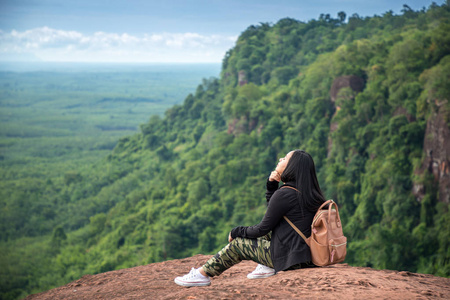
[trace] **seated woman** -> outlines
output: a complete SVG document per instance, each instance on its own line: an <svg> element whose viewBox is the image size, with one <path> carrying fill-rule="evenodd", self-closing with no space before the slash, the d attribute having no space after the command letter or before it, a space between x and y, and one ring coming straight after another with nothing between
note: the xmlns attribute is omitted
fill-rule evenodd
<svg viewBox="0 0 450 300"><path fill-rule="evenodd" d="M182 286L205 286L210 285L210 277L219 275L229 268L243 260L252 260L260 264L255 271L249 274L248 278L264 278L272 275L276 272L314 266L311 261L311 255L309 247L299 234L293 229L283 217L285 216L297 226L308 238L311 234L311 225L316 211L325 200L318 183L313 158L303 150L295 150L289 152L285 157L280 159L276 168L271 174L267 182L267 190L266 195L268 203L268 208L261 222L253 226L239 226L231 230L229 237L229 243L225 247L198 269L193 269L186 275L174 279L175 283ZM279 181L285 182L279 189Z"/></svg>

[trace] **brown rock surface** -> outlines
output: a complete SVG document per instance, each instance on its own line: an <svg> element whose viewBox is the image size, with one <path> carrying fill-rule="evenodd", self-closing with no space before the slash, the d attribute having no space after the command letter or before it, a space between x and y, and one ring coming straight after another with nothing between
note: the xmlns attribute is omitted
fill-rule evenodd
<svg viewBox="0 0 450 300"><path fill-rule="evenodd" d="M25 299L180 299L320 299L433 299L437 298L450 299L450 279L429 275L387 270L376 270L364 267L353 267L343 264L328 267L307 269L284 272L280 272L276 275L265 279L249 280L245 276L256 267L256 263L249 261L245 261L224 272L221 276L213 278L210 286L186 288L176 285L173 281L175 277L188 273L192 267L199 267L211 256L197 255L189 258L173 260L93 275L85 275L80 279L63 286L38 294L30 295Z"/></svg>

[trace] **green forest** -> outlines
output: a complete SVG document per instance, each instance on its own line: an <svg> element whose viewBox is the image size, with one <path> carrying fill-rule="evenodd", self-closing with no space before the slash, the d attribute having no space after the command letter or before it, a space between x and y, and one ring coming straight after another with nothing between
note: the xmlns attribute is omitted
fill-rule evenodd
<svg viewBox="0 0 450 300"><path fill-rule="evenodd" d="M308 22L285 18L274 24L262 23L248 27L224 57L219 78L204 79L182 104L171 106L162 116L154 115L140 127L140 132L121 138L105 156L88 164L75 165L49 180L38 173L24 174L27 170L23 165L3 174L0 193L0 282L1 298L14 299L65 284L82 276L198 254L213 254L225 245L230 229L238 225L252 225L259 222L265 211L265 181L278 159L293 149L304 149L314 157L321 186L327 197L335 200L339 205L345 234L349 240L346 264L450 276L450 168L449 163L450 125L450 7L448 2L440 6L435 4L416 12L405 5L400 16L390 11L380 16L362 17L341 12L335 18L327 14Z"/></svg>

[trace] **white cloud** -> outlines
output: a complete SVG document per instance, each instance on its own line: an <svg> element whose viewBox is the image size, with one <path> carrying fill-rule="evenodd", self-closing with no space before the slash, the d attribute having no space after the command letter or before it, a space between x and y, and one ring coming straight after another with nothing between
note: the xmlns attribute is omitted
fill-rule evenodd
<svg viewBox="0 0 450 300"><path fill-rule="evenodd" d="M9 32L0 31L0 60L7 60L10 56L31 55L45 61L114 62L220 62L228 49L232 48L238 36L208 35L203 35L196 33L169 33L147 34L140 36L135 36L125 33L120 34L114 33L98 32L88 35L75 31L58 30L47 27L42 27L20 32L13 30Z"/></svg>

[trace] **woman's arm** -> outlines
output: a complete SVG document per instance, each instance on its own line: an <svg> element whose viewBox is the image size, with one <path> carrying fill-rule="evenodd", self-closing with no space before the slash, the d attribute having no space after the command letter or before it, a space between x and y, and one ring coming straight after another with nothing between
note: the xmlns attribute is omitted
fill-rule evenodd
<svg viewBox="0 0 450 300"><path fill-rule="evenodd" d="M280 221L283 217L289 210L291 206L291 201L295 201L294 191L287 191L287 189L276 191L270 201L265 215L260 223L256 225L252 226L239 226L233 229L232 230L230 235L233 240L237 237L250 238L255 238L263 236L270 232Z"/></svg>
<svg viewBox="0 0 450 300"><path fill-rule="evenodd" d="M269 205L269 202L271 198L274 193L278 188L281 177L279 173L275 171L272 171L266 183L266 189L267 187L266 194L267 205Z"/></svg>

